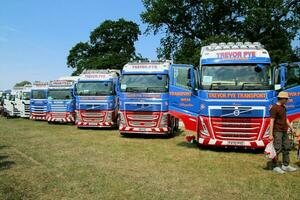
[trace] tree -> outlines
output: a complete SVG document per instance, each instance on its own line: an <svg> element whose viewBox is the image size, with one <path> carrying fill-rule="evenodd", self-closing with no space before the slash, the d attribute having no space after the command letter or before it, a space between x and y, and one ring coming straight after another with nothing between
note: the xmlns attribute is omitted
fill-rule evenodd
<svg viewBox="0 0 300 200"><path fill-rule="evenodd" d="M211 42L226 41L258 41L265 45L276 63L293 58L295 54L291 47L291 40L294 39L299 32L300 24L299 14L300 8L300 4L298 0L233 0L142 0L146 10L141 15L143 22L148 23L147 33L154 31L154 35L160 32L165 32L165 36L161 41L161 48L158 49L159 57L164 58L174 57L175 62L182 62L192 60L192 64L198 65L200 54L200 47Z"/></svg>
<svg viewBox="0 0 300 200"><path fill-rule="evenodd" d="M134 41L135 43L138 39L139 34L140 36L140 31L138 25L131 21L127 21L123 19L119 19L118 21L107 20L100 24L95 30L91 32L90 36L89 41L84 43L80 42L71 49L67 58L67 66L75 69L73 74L77 74L81 73L85 69L101 69L112 68L119 69L129 61L140 57L135 53Z"/></svg>
<svg viewBox="0 0 300 200"><path fill-rule="evenodd" d="M22 81L18 83L16 83L14 87L22 87L28 84L31 84L31 82L25 80L23 81Z"/></svg>

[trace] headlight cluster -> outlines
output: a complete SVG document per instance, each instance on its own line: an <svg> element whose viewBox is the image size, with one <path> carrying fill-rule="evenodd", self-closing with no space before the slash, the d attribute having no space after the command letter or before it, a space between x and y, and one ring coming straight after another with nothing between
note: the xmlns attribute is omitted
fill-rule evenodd
<svg viewBox="0 0 300 200"><path fill-rule="evenodd" d="M168 125L169 118L169 114L168 113L164 113L162 116L160 123L160 127L164 127Z"/></svg>
<svg viewBox="0 0 300 200"><path fill-rule="evenodd" d="M79 111L76 111L76 121L81 121L82 119Z"/></svg>
<svg viewBox="0 0 300 200"><path fill-rule="evenodd" d="M120 125L121 125L125 126L126 124L126 122L124 116L120 111L119 113L119 117Z"/></svg>
<svg viewBox="0 0 300 200"><path fill-rule="evenodd" d="M202 117L200 115L200 119L203 130L201 130L201 133L205 135L209 136L209 133L207 128Z"/></svg>
<svg viewBox="0 0 300 200"><path fill-rule="evenodd" d="M108 121L112 121L112 112L107 112L107 115L106 120Z"/></svg>
<svg viewBox="0 0 300 200"><path fill-rule="evenodd" d="M263 137L266 138L270 136L270 126L268 126L265 132Z"/></svg>

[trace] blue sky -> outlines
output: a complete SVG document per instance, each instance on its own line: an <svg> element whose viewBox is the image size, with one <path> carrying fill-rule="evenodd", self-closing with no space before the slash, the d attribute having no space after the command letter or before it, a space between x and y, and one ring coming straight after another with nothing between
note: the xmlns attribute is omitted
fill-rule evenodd
<svg viewBox="0 0 300 200"><path fill-rule="evenodd" d="M103 21L107 19L116 20L123 17L125 19L134 21L139 24L142 32L146 30L146 25L141 23L140 14L144 9L141 0L55 0L0 0L0 90L11 88L17 82L24 80L32 81L37 80L47 81L71 74L72 69L66 67L66 58L70 49L80 41L87 41L90 33L94 29ZM138 42L136 42L136 52L151 59L156 59L156 48L159 47L159 42L162 35L141 35ZM292 42L294 46L299 43L299 40Z"/></svg>
<svg viewBox="0 0 300 200"><path fill-rule="evenodd" d="M80 41L87 41L90 33L94 29L103 21L107 19L116 20L123 17L125 19L134 21L139 24L142 32L146 29L146 25L141 22L139 14L144 10L141 0L87 0L83 1L71 0L1 0L0 5L0 90L11 88L17 81L26 80L32 81L37 80L52 80L64 75L71 75L72 69L66 67L66 58L71 47ZM138 42L136 42L136 52L151 59L156 59L156 49L159 45L160 35L156 36L152 35L141 35Z"/></svg>

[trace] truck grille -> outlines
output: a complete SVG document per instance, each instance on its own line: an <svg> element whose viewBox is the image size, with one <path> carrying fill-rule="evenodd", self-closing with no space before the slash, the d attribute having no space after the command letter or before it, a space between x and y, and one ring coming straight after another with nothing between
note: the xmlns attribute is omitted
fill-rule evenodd
<svg viewBox="0 0 300 200"><path fill-rule="evenodd" d="M230 139L249 140L256 140L260 132L262 125L262 119L260 118L211 118L211 122L214 134L217 139Z"/></svg>
<svg viewBox="0 0 300 200"><path fill-rule="evenodd" d="M127 115L128 119L133 120L157 120L159 117L159 115L129 115L131 114Z"/></svg>
<svg viewBox="0 0 300 200"><path fill-rule="evenodd" d="M47 112L47 106L32 106L31 108L32 112L41 112L42 113Z"/></svg>
<svg viewBox="0 0 300 200"><path fill-rule="evenodd" d="M87 122L92 122L90 123L96 122L98 123L103 122L105 121L106 113L107 112L99 111L83 111L85 112L80 112L80 113L82 120L82 121Z"/></svg>
<svg viewBox="0 0 300 200"><path fill-rule="evenodd" d="M64 112L53 112L52 114L52 118L65 118L66 117L66 113Z"/></svg>
<svg viewBox="0 0 300 200"><path fill-rule="evenodd" d="M129 126L134 127L157 127L159 122L161 112L142 112L144 113L138 112L126 112L126 116L128 123Z"/></svg>
<svg viewBox="0 0 300 200"><path fill-rule="evenodd" d="M29 104L25 104L24 107L25 112L30 112L30 105Z"/></svg>
<svg viewBox="0 0 300 200"><path fill-rule="evenodd" d="M108 108L108 103L82 103L80 104L79 105L79 110L91 110L89 111L98 110L107 110Z"/></svg>
<svg viewBox="0 0 300 200"><path fill-rule="evenodd" d="M50 106L51 112L66 112L67 110L67 105L63 104L51 104Z"/></svg>

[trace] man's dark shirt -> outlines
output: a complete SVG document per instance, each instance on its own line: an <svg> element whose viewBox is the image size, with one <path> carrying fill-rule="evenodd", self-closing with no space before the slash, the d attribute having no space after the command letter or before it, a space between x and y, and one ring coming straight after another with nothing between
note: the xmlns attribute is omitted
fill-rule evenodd
<svg viewBox="0 0 300 200"><path fill-rule="evenodd" d="M284 105L280 105L276 104L275 106L274 104L270 110L270 117L274 119L274 131L287 131L288 127L287 125L286 108Z"/></svg>

